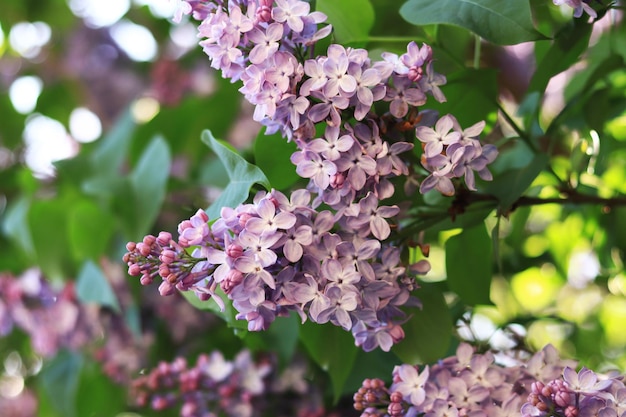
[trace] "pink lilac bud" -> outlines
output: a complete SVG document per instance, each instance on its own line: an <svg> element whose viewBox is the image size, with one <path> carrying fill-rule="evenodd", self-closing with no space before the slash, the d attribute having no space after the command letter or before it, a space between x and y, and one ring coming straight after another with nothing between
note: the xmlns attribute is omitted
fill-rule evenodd
<svg viewBox="0 0 626 417"><path fill-rule="evenodd" d="M333 175L332 175L330 179L330 186L333 188L342 188L346 180L346 175L343 173L337 173Z"/></svg>
<svg viewBox="0 0 626 417"><path fill-rule="evenodd" d="M401 403L393 402L388 406L387 410L390 417L396 417L404 415L404 408Z"/></svg>
<svg viewBox="0 0 626 417"><path fill-rule="evenodd" d="M390 395L390 401L399 403L401 401L403 397L401 393L396 391Z"/></svg>
<svg viewBox="0 0 626 417"><path fill-rule="evenodd" d="M421 67L411 67L409 70L408 74L407 74L409 79L414 82L417 82L422 78L423 70Z"/></svg>
<svg viewBox="0 0 626 417"><path fill-rule="evenodd" d="M424 275L430 271L431 267L430 262L426 260L421 260L409 266L410 273L411 272L417 275Z"/></svg>
<svg viewBox="0 0 626 417"><path fill-rule="evenodd" d="M243 252L243 248L241 245L233 243L234 244L229 245L226 250L226 255L232 259L236 259L242 256Z"/></svg>
<svg viewBox="0 0 626 417"><path fill-rule="evenodd" d="M143 239L143 243L148 246L150 247L151 246L156 242L156 237L155 237L151 235L146 235Z"/></svg>
<svg viewBox="0 0 626 417"><path fill-rule="evenodd" d="M575 397L574 393L566 391L561 391L561 390L554 393L554 401L556 405L560 407L565 408L571 405L575 398Z"/></svg>
<svg viewBox="0 0 626 417"><path fill-rule="evenodd" d="M178 258L176 254L173 250L169 249L164 249L161 253L159 257L159 260L164 264L170 264L172 263Z"/></svg>
<svg viewBox="0 0 626 417"><path fill-rule="evenodd" d="M259 21L266 23L271 21L271 12L272 8L273 0L260 0L256 13L256 16Z"/></svg>
<svg viewBox="0 0 626 417"><path fill-rule="evenodd" d="M157 239L157 243L162 246L167 246L171 243L172 237L171 233L163 231L161 231L158 236Z"/></svg>
<svg viewBox="0 0 626 417"><path fill-rule="evenodd" d="M167 281L163 281L159 286L158 290L161 296L169 296L173 295L176 291L176 287L169 282Z"/></svg>
<svg viewBox="0 0 626 417"><path fill-rule="evenodd" d="M400 325L396 324L391 324L387 331L387 332L392 338L394 344L399 342L403 340L405 336L405 335L404 331Z"/></svg>
<svg viewBox="0 0 626 417"><path fill-rule="evenodd" d="M570 405L565 408L564 413L565 417L578 417L579 411L577 407L573 405Z"/></svg>
<svg viewBox="0 0 626 417"><path fill-rule="evenodd" d="M241 213L239 217L239 224L242 228L245 227L246 224L248 220L254 217L252 214L248 213Z"/></svg>
<svg viewBox="0 0 626 417"><path fill-rule="evenodd" d="M151 252L151 247L148 245L142 242L139 242L136 247L139 252L142 256L147 257Z"/></svg>
<svg viewBox="0 0 626 417"><path fill-rule="evenodd" d="M169 278L171 272L169 268L166 264L160 264L158 268L159 275L163 278ZM176 277L174 274L174 279L176 279Z"/></svg>
<svg viewBox="0 0 626 417"><path fill-rule="evenodd" d="M140 266L136 264L133 264L128 267L128 271L129 275L134 276L138 276L141 274L141 270Z"/></svg>

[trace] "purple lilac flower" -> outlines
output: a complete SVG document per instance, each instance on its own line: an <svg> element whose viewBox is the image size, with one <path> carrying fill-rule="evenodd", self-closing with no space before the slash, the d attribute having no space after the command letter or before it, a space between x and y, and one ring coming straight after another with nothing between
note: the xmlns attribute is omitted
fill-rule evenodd
<svg viewBox="0 0 626 417"><path fill-rule="evenodd" d="M393 87L387 89L385 100L390 102L390 113L397 118L402 118L407 115L410 106L416 107L425 104L427 99L424 91L416 86L413 81L406 77L402 77L398 75L393 75Z"/></svg>
<svg viewBox="0 0 626 417"><path fill-rule="evenodd" d="M566 5L574 9L574 17L578 18L582 16L583 11L591 17L595 19L597 18L597 13L586 1L582 0L553 0L554 5Z"/></svg>
<svg viewBox="0 0 626 417"><path fill-rule="evenodd" d="M284 23L294 32L302 32L304 28L304 23L303 18L309 14L310 9L310 5L305 2L294 0L276 0L276 5L272 10L271 14L273 19L277 22Z"/></svg>
<svg viewBox="0 0 626 417"><path fill-rule="evenodd" d="M553 347L548 346L525 361L515 359L515 365L503 366L496 364L491 353L477 354L469 344L461 343L455 356L442 359L432 366L426 366L420 371L417 366L405 364L395 367L392 374L393 383L387 388L382 380L366 380L354 396L354 408L365 416L374 415L384 417L425 415L430 417L451 416L494 417L512 417L520 415L524 417L562 417L621 416L623 412L622 400L626 392L621 377L607 377L583 368L577 373L570 367L571 361L559 359ZM549 379L556 373L560 375L555 379ZM539 368L544 369L541 373L534 372Z"/></svg>
<svg viewBox="0 0 626 417"><path fill-rule="evenodd" d="M486 166L493 161L497 155L497 148L492 145L481 146L480 142L476 139L484 127L484 122L480 122L464 130L460 126L457 120L451 115L445 115L436 122L434 129L424 125L416 127L416 135L420 141L424 143L424 153L422 157L422 164L431 174L420 184L420 192L424 193L436 189L445 195L452 195L456 192L452 179L464 177L467 188L471 190L476 190L474 172L478 172L479 176L485 180L491 180L491 174Z"/></svg>
<svg viewBox="0 0 626 417"><path fill-rule="evenodd" d="M453 130L453 122L450 115L446 115L439 119L433 129L425 126L418 126L416 129L416 135L418 139L425 144L424 154L427 159L442 153L444 146L453 144L459 141L461 136L459 132Z"/></svg>

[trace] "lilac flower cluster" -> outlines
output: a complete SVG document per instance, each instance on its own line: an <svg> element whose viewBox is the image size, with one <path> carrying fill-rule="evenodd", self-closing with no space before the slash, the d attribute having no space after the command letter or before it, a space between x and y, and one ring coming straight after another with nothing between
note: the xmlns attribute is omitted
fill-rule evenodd
<svg viewBox="0 0 626 417"><path fill-rule="evenodd" d="M391 229L385 220L400 210L393 206L379 206L373 193L340 214L333 214L330 210L317 211L311 208L311 194L305 190L297 190L289 198L275 190L269 193L259 193L251 204L244 204L234 209L223 207L220 218L209 226L207 214L201 210L179 225L178 243L165 231L157 237L148 236L140 243L128 243L125 258L131 275L140 276L142 284L149 284L157 277L162 278L159 289L162 295L172 295L176 290L193 291L202 299L214 298L224 309L223 301L216 292L218 287L230 298L239 318L247 320L249 331L266 330L277 316L286 316L295 310L304 321L308 318L318 323L330 322L352 332L358 345L368 351L380 346L386 351L404 335L399 323L406 317L398 306L418 302L409 295L416 286L414 280L400 264L400 250L379 240L389 235Z"/></svg>
<svg viewBox="0 0 626 417"><path fill-rule="evenodd" d="M546 383L539 381L534 382L531 387L531 392L521 410L522 417L545 417L549 416L568 417L589 417L593 416L606 417L621 417L626 415L626 389L621 376L605 377L583 367L578 373L570 367L565 367L562 376Z"/></svg>
<svg viewBox="0 0 626 417"><path fill-rule="evenodd" d="M248 351L241 351L233 361L227 361L219 351L215 351L209 355L204 354L199 356L194 366L189 367L185 358L179 357L171 363L162 362L150 372L134 380L131 387L132 397L136 399L136 404L143 407L148 406L156 410L163 410L180 406L180 417L202 417L210 415L220 415L246 417L254 415L253 399L266 392L266 378L272 369L269 363L255 363Z"/></svg>
<svg viewBox="0 0 626 417"><path fill-rule="evenodd" d="M551 344L525 361L517 361L514 366L501 366L496 363L496 358L492 353L477 354L470 345L463 343L458 348L455 356L446 358L431 366L425 366L421 370L416 366L405 364L395 367L392 374L393 380L389 387L380 379L369 379L364 381L362 386L354 396L354 407L363 417L402 416L449 417L495 417L520 416L520 409L526 409L529 405L523 405L540 384L548 384L576 365L571 361L560 359L556 350ZM540 416L573 417L573 415L545 413ZM539 416L539 414L522 413L524 417ZM621 384L617 379L608 384Z"/></svg>
<svg viewBox="0 0 626 417"><path fill-rule="evenodd" d="M417 126L416 131L417 138L423 143L424 151L422 158L422 165L431 173L420 185L420 192L424 193L435 188L443 194L449 196L454 195L455 189L451 179L463 177L468 189L475 191L475 183L474 170L484 180L491 180L492 176L486 166L494 160L498 153L495 145L487 145L482 147L477 139L485 125L484 120L464 130L463 131L455 117L449 114L440 118L433 128L425 126Z"/></svg>
<svg viewBox="0 0 626 417"><path fill-rule="evenodd" d="M21 277L17 278L10 274L0 274L0 337L8 335L16 327L28 334L33 349L36 354L46 357L53 357L60 348L78 349L92 339L96 329L89 318L88 313L76 300L72 283L68 284L60 291L53 289L43 278L39 271L33 269L25 272Z"/></svg>
<svg viewBox="0 0 626 417"><path fill-rule="evenodd" d="M591 17L595 19L597 18L597 13L588 3L590 2L587 0L553 0L554 5L566 5L574 9L574 17L578 18L582 16L583 11Z"/></svg>
<svg viewBox="0 0 626 417"><path fill-rule="evenodd" d="M448 127L450 117L445 117L430 133L425 129L436 121L436 114L416 110L427 102L427 93L442 103L446 99L439 87L447 80L433 70L432 49L427 44L420 47L414 42L409 43L405 54L382 53L382 60L373 63L365 49L346 48L338 44L328 46L326 55L313 56L315 43L331 33L331 26L318 27L327 19L321 12L311 12L309 2L297 0L224 1L187 2L184 11L201 20L199 27L200 44L216 69L226 78L244 83L240 90L248 101L255 105L254 119L265 125L268 133L279 131L290 140L294 140L299 149L291 158L300 176L310 179L309 189L319 195L316 204L323 202L339 210L360 199L370 191L380 200L390 197L394 190L389 178L408 175L411 168L411 156L405 154L412 149L417 136L407 137L406 132L418 125L417 138L422 141L442 143L442 128L455 129L443 145L456 145L440 157L434 157L435 146L430 146L423 165L431 174L420 189L423 193L435 187L450 196L455 191L449 179L465 176L469 188L474 189L474 169L483 179L491 179L486 166L498 155L495 147L482 148L477 139L485 123L475 125L465 131L456 123ZM324 126L324 134L318 137L316 125Z"/></svg>
<svg viewBox="0 0 626 417"><path fill-rule="evenodd" d="M132 276L141 276L142 285L161 277L159 291L163 295L192 290L203 300L214 299L224 309L223 299L215 296L218 288L230 298L239 318L247 320L249 330L266 330L276 317L295 312L318 323L330 322L352 332L357 345L368 351L380 346L385 351L405 336L400 325L406 318L399 305L420 305L409 293L416 288L415 280L400 263L400 249L390 243L394 217L400 213L400 207L381 203L394 194L396 183L414 178L420 160L411 152L417 139L425 143L421 164L428 173L420 188L423 193L434 188L450 196L455 190L451 179L464 177L469 189L475 189L474 170L484 179L491 179L487 166L497 155L495 146L482 147L477 139L485 123L463 130L452 116L444 116L436 123L436 113L418 110L431 94L438 101L446 100L439 88L446 78L433 70L432 48L411 42L403 55L384 53L381 61L371 62L367 51L330 44L325 55L314 56L314 43L330 34L331 26L319 27L327 19L321 12L311 12L309 3L298 0L246 0L216 1L184 1L182 11L201 21L199 28L200 43L215 69L221 70L223 77L242 82L241 92L255 107L254 118L272 132L279 131L299 148L291 157L298 174L309 181L307 189L294 191L290 198L276 191L257 194L253 203L222 209L221 217L209 226L206 214L201 210L180 225L178 242L167 232L128 245L124 259Z"/></svg>

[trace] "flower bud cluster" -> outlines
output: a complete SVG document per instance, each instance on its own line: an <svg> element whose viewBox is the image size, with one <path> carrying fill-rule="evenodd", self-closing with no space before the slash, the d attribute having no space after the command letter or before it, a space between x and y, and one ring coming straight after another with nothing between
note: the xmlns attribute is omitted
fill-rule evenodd
<svg viewBox="0 0 626 417"><path fill-rule="evenodd" d="M548 346L525 361L516 360L513 366L501 366L496 363L495 357L492 353L477 354L470 345L462 343L458 348L455 356L446 358L431 366L419 367L406 364L395 366L392 375L392 384L388 387L380 380L365 380L362 386L354 396L354 407L364 417L393 417L422 415L426 417L490 417L503 416L544 417L550 416L569 417L590 416L604 407L613 407L617 410L618 405L626 395L622 382L618 378L605 379L584 368L578 374L571 368L576 365L571 361L560 359L554 346ZM593 411L589 408L592 403L598 407ZM622 416L623 409L617 415Z"/></svg>
<svg viewBox="0 0 626 417"><path fill-rule="evenodd" d="M246 417L254 415L253 401L265 393L267 388L266 378L272 369L269 363L255 363L248 351L241 351L233 361L226 360L220 352L215 351L209 355L204 354L199 356L194 366L189 366L184 358L179 357L170 363L162 362L153 370L133 381L131 388L132 395L138 406L148 406L155 410L163 410L175 407L180 409L180 417L201 417L215 415Z"/></svg>

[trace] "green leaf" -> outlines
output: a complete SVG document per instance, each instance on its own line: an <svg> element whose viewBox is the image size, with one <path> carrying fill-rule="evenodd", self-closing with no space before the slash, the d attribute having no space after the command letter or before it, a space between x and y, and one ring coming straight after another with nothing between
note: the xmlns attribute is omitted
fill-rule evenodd
<svg viewBox="0 0 626 417"><path fill-rule="evenodd" d="M57 199L45 201L34 201L28 213L28 222L37 256L37 260L40 267L44 273L50 279L54 281L64 281L69 271L67 269L70 263L69 243L67 239L68 221L68 216L67 207L74 202Z"/></svg>
<svg viewBox="0 0 626 417"><path fill-rule="evenodd" d="M118 173L127 155L128 151L136 126L130 110L126 110L116 122L113 127L106 136L99 140L96 147L91 155L91 162L93 170L96 176Z"/></svg>
<svg viewBox="0 0 626 417"><path fill-rule="evenodd" d="M309 321L300 327L300 340L316 363L329 374L332 384L334 399L336 403L343 392L344 386L353 369L353 365L358 353L358 349L354 344L354 340L350 333L339 327L329 324L320 325Z"/></svg>
<svg viewBox="0 0 626 417"><path fill-rule="evenodd" d="M123 384L115 383L111 377L103 373L101 363L93 361L88 361L83 365L77 392L77 415L81 417L98 417L125 416L131 417L135 414L127 414L121 413L127 409L128 390Z"/></svg>
<svg viewBox="0 0 626 417"><path fill-rule="evenodd" d="M262 132L257 136L254 145L255 163L263 172L267 177L273 188L282 190L292 185L301 178L296 172L295 167L290 161L290 157L297 149L294 141L289 142L278 133L271 135L267 135Z"/></svg>
<svg viewBox="0 0 626 417"><path fill-rule="evenodd" d="M449 238L445 244L447 280L449 288L457 294L465 304L473 306L479 304L491 304L490 297L490 289L493 272L493 255L492 242L484 224L465 229L460 233Z"/></svg>
<svg viewBox="0 0 626 417"><path fill-rule="evenodd" d="M78 275L76 286L76 293L79 300L83 303L94 303L103 307L108 307L120 313L120 307L117 298L103 272L94 262L88 259L83 265Z"/></svg>
<svg viewBox="0 0 626 417"><path fill-rule="evenodd" d="M501 212L505 212L509 210L518 198L522 196L535 179L547 165L549 161L548 155L542 153L535 155L529 164L522 168L507 171L495 176L493 182L485 184L484 188L486 193L496 196L499 201L499 208Z"/></svg>
<svg viewBox="0 0 626 417"><path fill-rule="evenodd" d="M280 365L283 368L290 364L296 349L299 337L300 319L296 313L292 313L289 317L278 317L270 326L268 330L260 332L248 332L245 337L244 341L247 347L254 350L269 351L273 351L277 353Z"/></svg>
<svg viewBox="0 0 626 417"><path fill-rule="evenodd" d="M2 222L2 232L12 240L22 250L28 255L32 256L36 253L28 222L28 214L31 203L30 199L26 196L21 196L9 205Z"/></svg>
<svg viewBox="0 0 626 417"><path fill-rule="evenodd" d="M392 351L405 363L412 364L423 364L435 362L444 356L450 344L453 324L450 312L442 293L432 284L422 283L421 288L414 293L420 300L423 308L411 310L409 321L402 326L405 333L405 339L392 347Z"/></svg>
<svg viewBox="0 0 626 417"><path fill-rule="evenodd" d="M390 372L396 365L400 365L401 362L396 354L391 351L387 352L380 349L376 349L370 352L366 352L359 348L354 365L344 389L344 395L352 395L361 387L364 380L367 379L379 378L383 380L388 380L390 376Z"/></svg>
<svg viewBox="0 0 626 417"><path fill-rule="evenodd" d="M453 218L448 213L444 219L428 224L428 230L431 232L441 231L459 228L465 228L472 227L478 224L482 224L485 218L491 214L496 207L496 203L488 201L489 202L481 202L474 204L462 213L460 213Z"/></svg>
<svg viewBox="0 0 626 417"><path fill-rule="evenodd" d="M493 69L483 69L479 70L471 69L467 69L450 74L447 78L447 84L441 88L446 97L447 101L443 103L439 103L434 100L429 101L428 107L433 109L439 111L442 116L449 113L455 116L463 128L468 127L484 119L489 113L497 110L497 98L498 94L497 71Z"/></svg>
<svg viewBox="0 0 626 417"><path fill-rule="evenodd" d="M255 184L260 184L269 190L271 186L265 174L256 166L251 164L244 159L221 141L215 139L209 130L205 130L202 135L202 141L209 146L222 162L230 180L230 182L220 195L207 210L209 218L214 219L219 217L222 207L235 207L243 202L247 199L251 187Z"/></svg>
<svg viewBox="0 0 626 417"><path fill-rule="evenodd" d="M222 312L218 304L212 299L205 301L199 299L193 291L181 291L180 294L193 306L198 309L210 311L218 316L226 322L229 327L233 328L236 332L240 330L247 330L247 320L240 320L236 319L237 312L232 305L232 302L220 288L216 289L216 293L223 301L226 309Z"/></svg>
<svg viewBox="0 0 626 417"><path fill-rule="evenodd" d="M332 24L334 33L335 42L344 45L349 45L354 47L363 46L367 43L368 36L374 24L375 16L374 9L369 0L316 0L316 9L324 13L328 16L328 23Z"/></svg>
<svg viewBox="0 0 626 417"><path fill-rule="evenodd" d="M552 77L569 68L573 64L578 62L580 56L587 48L593 25L586 22L585 19L574 19L574 22L563 29L557 34L552 44L538 64L536 71L530 82L528 93L537 92L543 93Z"/></svg>
<svg viewBox="0 0 626 417"><path fill-rule="evenodd" d="M400 8L400 13L403 18L414 25L445 24L450 24L463 27L477 34L490 42L503 45L509 45L524 42L545 39L545 37L535 29L532 23L530 8L528 0L503 1L499 0L409 0Z"/></svg>
<svg viewBox="0 0 626 417"><path fill-rule="evenodd" d="M68 234L71 249L75 259L81 261L88 259L96 259L106 251L115 226L114 220L109 213L101 209L98 205L91 201L86 199L78 202L73 206L69 207Z"/></svg>
<svg viewBox="0 0 626 417"><path fill-rule="evenodd" d="M128 203L133 204L135 215L134 231L136 236L145 234L153 224L160 210L165 197L167 184L171 162L170 152L167 144L162 137L156 136L151 142L145 150L130 176L130 181L133 191L134 201Z"/></svg>
<svg viewBox="0 0 626 417"><path fill-rule="evenodd" d="M67 417L73 417L77 416L76 402L80 375L84 362L83 356L79 353L64 350L59 352L53 360L43 367L41 372L38 376L41 389L52 407L58 414Z"/></svg>

